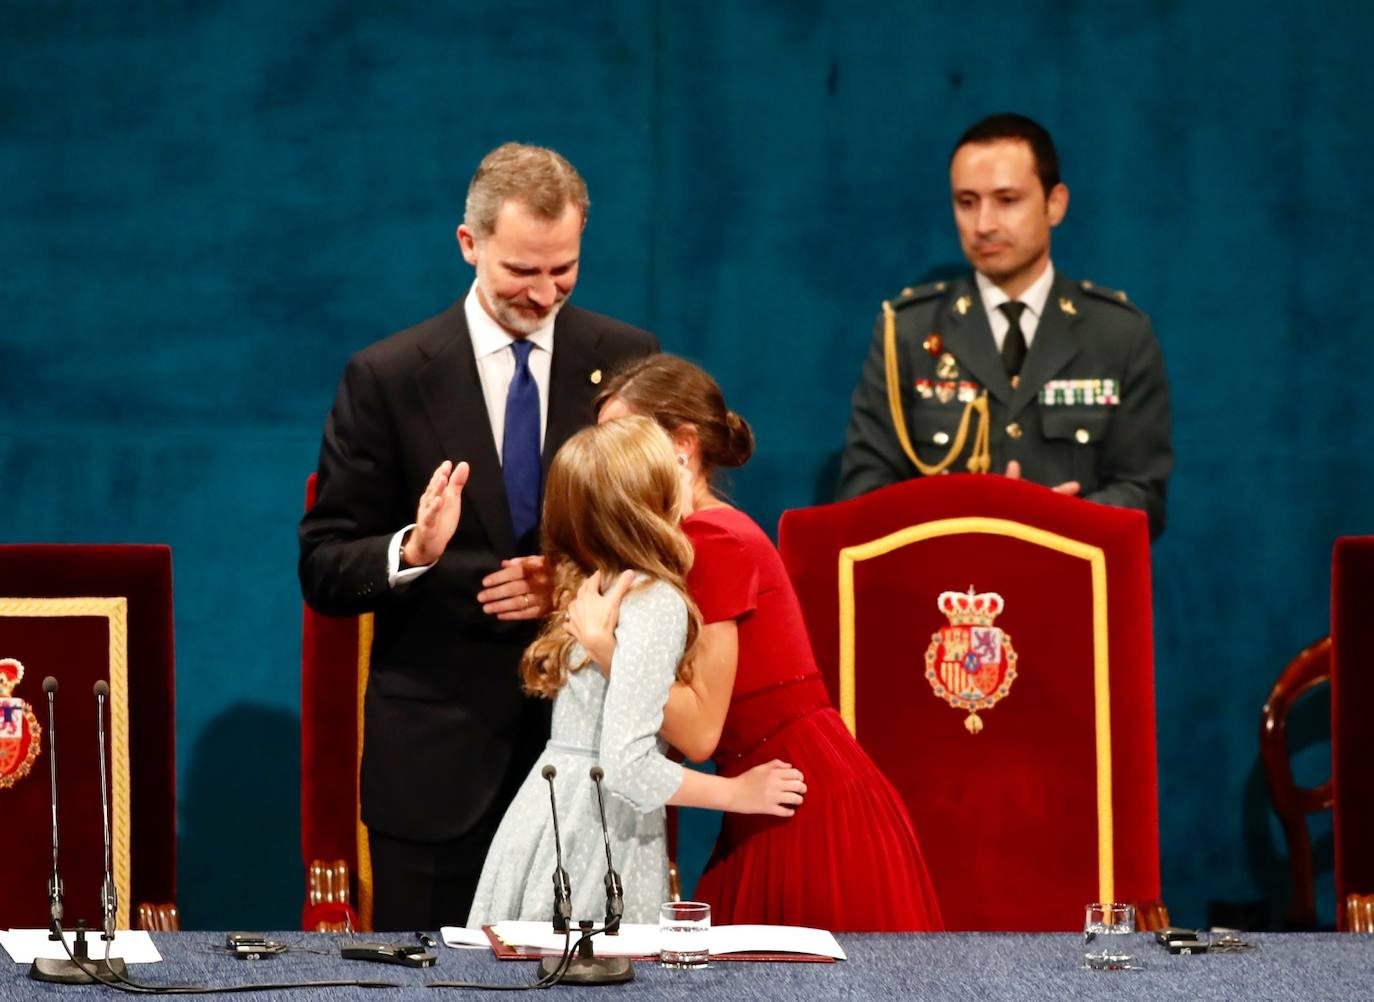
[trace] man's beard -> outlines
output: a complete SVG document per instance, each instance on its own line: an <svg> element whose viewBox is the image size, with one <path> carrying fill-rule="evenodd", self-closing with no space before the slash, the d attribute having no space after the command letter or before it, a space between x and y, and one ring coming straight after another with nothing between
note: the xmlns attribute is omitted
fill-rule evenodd
<svg viewBox="0 0 1374 1002"><path fill-rule="evenodd" d="M479 288L494 319L504 328L525 335L531 334L550 323L569 298L569 294L560 292L552 306L540 317L516 308L514 301L496 295L479 276L478 280Z"/></svg>

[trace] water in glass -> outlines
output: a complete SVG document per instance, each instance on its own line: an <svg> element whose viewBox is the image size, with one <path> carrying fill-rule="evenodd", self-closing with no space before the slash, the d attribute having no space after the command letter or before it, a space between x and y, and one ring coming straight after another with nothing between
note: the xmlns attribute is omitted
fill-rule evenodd
<svg viewBox="0 0 1374 1002"><path fill-rule="evenodd" d="M1115 903L1092 903L1087 906L1085 912L1084 939L1085 944L1084 967L1095 970L1127 970L1137 966L1131 953L1129 936L1135 932L1135 919L1134 908L1131 904Z"/></svg>
<svg viewBox="0 0 1374 1002"><path fill-rule="evenodd" d="M666 902L660 907L659 936L662 966L677 969L699 969L708 966L709 952L710 904L698 902Z"/></svg>

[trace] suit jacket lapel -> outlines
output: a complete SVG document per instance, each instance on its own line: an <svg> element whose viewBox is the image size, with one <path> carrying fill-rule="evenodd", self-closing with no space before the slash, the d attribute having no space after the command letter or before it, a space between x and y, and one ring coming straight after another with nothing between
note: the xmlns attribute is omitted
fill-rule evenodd
<svg viewBox="0 0 1374 1002"><path fill-rule="evenodd" d="M942 334L945 349L953 354L965 370L988 390L989 395L1005 403L1011 398L1012 391L994 340L984 307L975 284L971 278L964 278L958 283L947 298L942 311ZM969 304L962 314L957 306L961 301Z"/></svg>
<svg viewBox="0 0 1374 1002"><path fill-rule="evenodd" d="M464 312L462 299L448 310L432 336L420 345L426 357L416 375L420 396L447 459L470 462L470 478L463 494L465 519L476 514L497 554L514 554L515 544L501 467L495 445Z"/></svg>
<svg viewBox="0 0 1374 1002"><path fill-rule="evenodd" d="M546 420L542 458L543 468L546 474L553 456L568 438L587 423L591 416L588 412L589 400L597 387L590 380L597 367L593 360L599 334L587 328L573 308L564 307L555 323L549 394L549 412Z"/></svg>
<svg viewBox="0 0 1374 1002"><path fill-rule="evenodd" d="M1078 322L1080 318L1074 306L1074 290L1072 284L1057 274L1022 370L1019 386L1013 393L1008 413L1009 418L1014 418L1037 397L1043 385L1067 364L1079 352L1081 337Z"/></svg>

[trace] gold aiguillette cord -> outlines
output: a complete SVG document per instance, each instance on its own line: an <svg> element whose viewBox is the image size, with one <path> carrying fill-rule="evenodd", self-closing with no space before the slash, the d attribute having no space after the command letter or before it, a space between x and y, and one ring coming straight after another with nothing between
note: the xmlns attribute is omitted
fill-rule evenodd
<svg viewBox="0 0 1374 1002"><path fill-rule="evenodd" d="M892 423L903 450L922 475L929 476L940 474L948 469L962 451L967 441L971 414L977 412L979 418L972 449L966 464L967 469L974 473L987 473L990 469L990 420L986 390L967 403L963 411L957 433L948 453L941 461L933 465L924 463L917 455L909 437L901 401L900 378L896 349L895 313L889 301L884 301L884 345L886 388Z"/></svg>

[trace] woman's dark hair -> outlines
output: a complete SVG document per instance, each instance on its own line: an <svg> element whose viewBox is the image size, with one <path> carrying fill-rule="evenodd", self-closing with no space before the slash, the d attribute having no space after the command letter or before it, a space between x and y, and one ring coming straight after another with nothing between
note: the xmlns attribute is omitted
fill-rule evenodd
<svg viewBox="0 0 1374 1002"><path fill-rule="evenodd" d="M754 450L753 433L746 421L727 407L720 387L708 373L682 358L668 354L656 354L632 361L611 375L595 402L597 411L612 398L619 398L632 412L653 418L671 435L686 423L694 426L699 443L702 466L707 473L719 467L739 467L748 461Z"/></svg>

